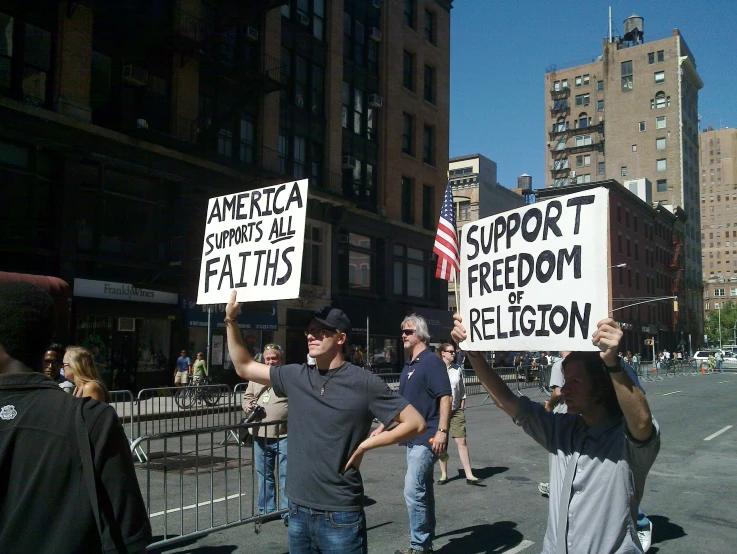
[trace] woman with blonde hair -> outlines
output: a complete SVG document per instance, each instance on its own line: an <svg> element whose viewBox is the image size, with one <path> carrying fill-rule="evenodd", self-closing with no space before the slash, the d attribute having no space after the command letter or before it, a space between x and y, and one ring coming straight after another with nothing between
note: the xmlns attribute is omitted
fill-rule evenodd
<svg viewBox="0 0 737 554"><path fill-rule="evenodd" d="M109 403L110 399L109 393L96 368L93 355L87 349L77 346L72 346L67 348L63 361L63 366L66 378L74 382L75 386L72 394L77 397L91 397L97 400Z"/></svg>

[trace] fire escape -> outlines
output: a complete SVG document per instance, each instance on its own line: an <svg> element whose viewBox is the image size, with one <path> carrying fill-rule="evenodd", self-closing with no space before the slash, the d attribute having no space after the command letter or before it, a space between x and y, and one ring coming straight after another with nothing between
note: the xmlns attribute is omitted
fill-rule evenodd
<svg viewBox="0 0 737 554"><path fill-rule="evenodd" d="M671 261L669 268L673 279L671 291L671 295L677 297L683 294L681 283L681 278L683 271L683 265L680 259L680 255L683 242L681 237L675 233L673 233L672 244L674 248L673 249ZM673 326L675 331L678 321L679 311L673 309Z"/></svg>

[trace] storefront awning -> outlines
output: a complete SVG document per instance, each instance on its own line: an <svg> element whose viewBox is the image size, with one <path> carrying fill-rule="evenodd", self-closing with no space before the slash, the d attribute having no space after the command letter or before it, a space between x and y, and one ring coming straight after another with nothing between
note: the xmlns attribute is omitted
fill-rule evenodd
<svg viewBox="0 0 737 554"><path fill-rule="evenodd" d="M67 282L57 277L7 272L0 272L0 283L5 282L25 282L33 284L45 290L51 295L55 297L63 297L70 296L71 288Z"/></svg>

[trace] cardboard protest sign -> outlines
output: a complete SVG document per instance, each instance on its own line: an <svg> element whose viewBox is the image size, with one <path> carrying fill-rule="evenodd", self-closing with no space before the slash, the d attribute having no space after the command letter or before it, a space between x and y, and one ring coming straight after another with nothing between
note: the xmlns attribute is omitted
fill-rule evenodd
<svg viewBox="0 0 737 554"><path fill-rule="evenodd" d="M461 313L469 338L460 346L465 350L494 350L509 351L532 350L597 350L590 338L598 321L608 316L608 189L594 188L581 193L563 196L485 218L465 225L461 235Z"/></svg>
<svg viewBox="0 0 737 554"><path fill-rule="evenodd" d="M232 290L236 288L238 301L273 300L299 297L307 203L308 179L277 185L209 199L202 256L197 304L218 304L228 302Z"/></svg>

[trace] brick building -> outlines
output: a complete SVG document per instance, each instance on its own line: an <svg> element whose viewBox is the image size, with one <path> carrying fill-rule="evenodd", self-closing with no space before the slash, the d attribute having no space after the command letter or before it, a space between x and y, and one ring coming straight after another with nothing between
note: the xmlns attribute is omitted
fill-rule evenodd
<svg viewBox="0 0 737 554"><path fill-rule="evenodd" d="M632 16L624 21L625 36L612 36L603 40L602 54L591 63L569 68L550 67L545 76L546 132L546 187L591 183L604 180L648 180L653 186L652 201L679 207L688 215L682 249L685 260L683 276L682 319L695 318L687 323L694 336L702 336L703 318L700 308L702 293L701 226L698 205L698 91L704 86L696 70L696 61L679 31L675 28L670 36L646 42L642 17Z"/></svg>
<svg viewBox="0 0 737 554"><path fill-rule="evenodd" d="M64 341L101 345L101 357L135 387L163 384L169 379L171 360L182 347L204 351L206 313L195 305L206 198L298 178L311 179L301 299L253 306L240 323L250 345L273 341L285 344L291 362L304 358L303 316L317 306L331 302L343 306L355 322L354 342L365 350L365 320L369 319L374 362L393 367L397 364L399 318L409 311L422 311L436 323L435 334L447 333L445 284L435 280L431 245L446 179L449 106L449 42L451 1L265 0L145 0L58 2L1 0L0 15L0 172L5 183L0 195L7 217L0 229L0 248L8 271L61 277L74 286ZM214 346L220 345L222 330L215 330ZM213 359L214 368L228 360Z"/></svg>
<svg viewBox="0 0 737 554"><path fill-rule="evenodd" d="M682 209L663 204L651 204L615 180L606 180L591 184L576 184L535 190L537 200L544 200L597 187L606 187L609 191L609 237L610 295L612 302L613 316L625 331L621 351L641 352L645 360L652 357L651 349L644 346L644 339L655 338L656 350L689 348L689 332L694 346L701 342L683 321L683 304L669 299L648 302L648 299L676 296L680 299L683 295L682 277L684 269L683 240L687 216Z"/></svg>

